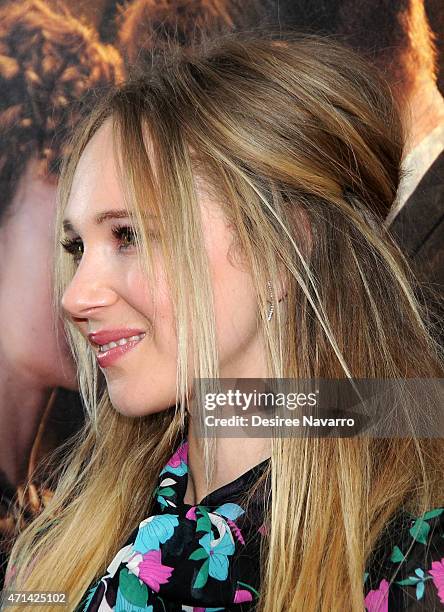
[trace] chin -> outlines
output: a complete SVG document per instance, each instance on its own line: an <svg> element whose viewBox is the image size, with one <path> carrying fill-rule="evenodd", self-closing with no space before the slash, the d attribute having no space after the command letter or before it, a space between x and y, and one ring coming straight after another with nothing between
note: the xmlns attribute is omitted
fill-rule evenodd
<svg viewBox="0 0 444 612"><path fill-rule="evenodd" d="M155 402L151 401L142 403L135 398L133 402L130 398L122 398L112 394L111 390L109 390L110 401L116 411L124 416L136 418L137 417L142 417L161 412L170 409L174 409L174 406L164 402Z"/></svg>
<svg viewBox="0 0 444 612"><path fill-rule="evenodd" d="M134 417L143 416L137 406L128 402L128 401L123 402L119 399L115 399L110 393L110 400L112 405L115 410L123 416Z"/></svg>

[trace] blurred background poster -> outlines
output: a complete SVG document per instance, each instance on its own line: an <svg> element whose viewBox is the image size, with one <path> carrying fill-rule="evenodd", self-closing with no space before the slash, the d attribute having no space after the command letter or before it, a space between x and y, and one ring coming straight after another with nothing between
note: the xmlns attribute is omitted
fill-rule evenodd
<svg viewBox="0 0 444 612"><path fill-rule="evenodd" d="M404 175L395 205L388 214L388 224L422 280L438 294L444 291L444 39L444 2L438 0L158 0L0 0L0 454L0 583L2 587L8 552L17 532L50 500L53 487L42 482L55 471L56 464L50 453L80 430L85 416L77 390L75 368L66 345L60 321L54 321L51 305L51 255L56 185L67 136L101 91L149 65L151 51L160 50L172 39L185 47L203 34L268 27L313 32L337 38L362 53L383 71L401 105L408 138L405 149ZM443 316L438 302L430 293L431 308L437 321Z"/></svg>

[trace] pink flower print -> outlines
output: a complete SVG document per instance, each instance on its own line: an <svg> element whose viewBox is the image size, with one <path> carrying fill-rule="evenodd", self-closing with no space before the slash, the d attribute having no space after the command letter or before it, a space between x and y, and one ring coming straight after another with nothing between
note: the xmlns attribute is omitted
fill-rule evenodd
<svg viewBox="0 0 444 612"><path fill-rule="evenodd" d="M185 516L189 519L192 520L197 520L196 513L196 506L192 506L187 512Z"/></svg>
<svg viewBox="0 0 444 612"><path fill-rule="evenodd" d="M444 557L439 561L432 561L432 569L428 570L428 573L432 575L433 579L433 582L437 588L440 601L444 604Z"/></svg>
<svg viewBox="0 0 444 612"><path fill-rule="evenodd" d="M364 601L365 606L368 612L388 612L388 597L389 589L388 591L389 584L387 580L383 579L380 583L378 589L369 591Z"/></svg>
<svg viewBox="0 0 444 612"><path fill-rule="evenodd" d="M240 603L250 601L252 601L252 594L248 591L244 589L237 589L235 593L234 599L234 603Z"/></svg>
<svg viewBox="0 0 444 612"><path fill-rule="evenodd" d="M268 527L264 524L266 523L262 523L260 527L258 528L258 532L263 536L267 536L268 534Z"/></svg>
<svg viewBox="0 0 444 612"><path fill-rule="evenodd" d="M188 442L183 443L171 457L167 464L168 466L176 468L180 466L183 460L186 464L187 459L188 447Z"/></svg>
<svg viewBox="0 0 444 612"><path fill-rule="evenodd" d="M238 526L232 520L228 519L227 520L228 524L239 541L244 545L245 543L244 539L240 530Z"/></svg>
<svg viewBox="0 0 444 612"><path fill-rule="evenodd" d="M173 568L162 564L161 559L161 550L151 550L144 554L141 562L139 566L139 578L156 592L158 592L161 584L167 583L172 574Z"/></svg>

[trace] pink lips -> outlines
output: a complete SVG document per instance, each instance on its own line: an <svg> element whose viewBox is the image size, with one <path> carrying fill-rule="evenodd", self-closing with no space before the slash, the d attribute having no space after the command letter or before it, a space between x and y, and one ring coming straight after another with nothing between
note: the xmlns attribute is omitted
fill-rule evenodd
<svg viewBox="0 0 444 612"><path fill-rule="evenodd" d="M123 355L136 346L141 340L135 340L129 341L125 344L112 348L104 352L97 351L97 345L107 344L111 342L117 342L123 338L129 338L133 336L140 335L146 333L142 330L125 328L123 329L105 330L88 334L89 341L95 345L96 345L96 354L98 362L101 367L108 367Z"/></svg>

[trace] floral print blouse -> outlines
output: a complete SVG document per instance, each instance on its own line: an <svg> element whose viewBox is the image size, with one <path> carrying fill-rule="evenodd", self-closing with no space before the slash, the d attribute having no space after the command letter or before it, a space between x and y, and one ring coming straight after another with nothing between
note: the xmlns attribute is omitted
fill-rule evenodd
<svg viewBox="0 0 444 612"><path fill-rule="evenodd" d="M199 504L194 506L184 503L188 474L188 443L185 438L161 472L155 492L155 502L153 514L142 521L108 566L106 574L87 591L76 612L238 612L253 611L259 595L259 545L266 532L262 519L261 495L255 496L246 511L238 502L267 466L269 458L257 465L232 482L210 493ZM436 508L419 518L403 512L396 517L374 551L363 577L363 597L366 612L434 611L444 610L444 508ZM400 571L391 585L388 579L397 567Z"/></svg>

